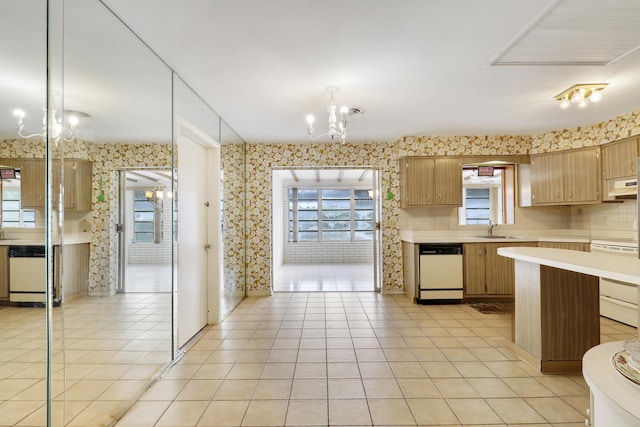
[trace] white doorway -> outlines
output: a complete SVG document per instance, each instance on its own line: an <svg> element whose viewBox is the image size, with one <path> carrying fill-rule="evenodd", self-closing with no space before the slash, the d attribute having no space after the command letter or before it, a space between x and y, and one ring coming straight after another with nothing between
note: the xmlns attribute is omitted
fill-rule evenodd
<svg viewBox="0 0 640 427"><path fill-rule="evenodd" d="M314 169L292 168L288 169L274 169L272 175L273 194L272 199L272 287L274 292L379 291L381 286L380 245L379 220L380 216L379 177L377 169L361 168L332 168Z"/></svg>
<svg viewBox="0 0 640 427"><path fill-rule="evenodd" d="M220 312L221 256L220 211L220 145L205 134L185 121L181 119L178 135L178 178L177 183L178 227L178 240L177 309L178 313L177 340L178 349L182 347L203 328L209 323L219 322Z"/></svg>

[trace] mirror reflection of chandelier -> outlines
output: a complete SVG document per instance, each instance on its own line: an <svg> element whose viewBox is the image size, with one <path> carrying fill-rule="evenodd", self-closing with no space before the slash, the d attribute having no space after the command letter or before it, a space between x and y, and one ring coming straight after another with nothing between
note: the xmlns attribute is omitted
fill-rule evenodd
<svg viewBox="0 0 640 427"><path fill-rule="evenodd" d="M51 119L54 124L52 128L52 139L55 141L65 140L63 141L70 141L75 138L78 130L78 125L81 117L84 118L91 117L86 113L77 111L65 110L63 115L66 119L66 126L64 126L61 118L57 117L56 110L52 110ZM20 109L16 109L12 112L15 118L15 125L17 132L20 137L25 139L34 138L46 138L47 130L47 110L43 107L42 129L42 133L26 134L23 133L25 124L24 120L26 113Z"/></svg>
<svg viewBox="0 0 640 427"><path fill-rule="evenodd" d="M350 108L346 106L342 106L339 111L340 115L340 119L338 122L337 111L337 107L334 100L334 94L340 90L337 86L328 86L325 90L330 96L329 104L327 110L329 115L328 120L329 129L328 132L313 137L314 128L313 125L316 118L311 114L307 116L307 132L310 139L315 140L324 136L329 136L333 142L335 139L344 144L346 141L346 128L348 124L348 116L358 114L363 114L364 110L361 108Z"/></svg>

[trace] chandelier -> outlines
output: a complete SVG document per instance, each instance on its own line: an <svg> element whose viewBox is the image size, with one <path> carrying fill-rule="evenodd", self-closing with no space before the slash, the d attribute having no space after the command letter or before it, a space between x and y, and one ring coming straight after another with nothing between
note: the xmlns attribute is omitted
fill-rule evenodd
<svg viewBox="0 0 640 427"><path fill-rule="evenodd" d="M576 84L554 97L559 103L560 109L567 109L574 104L578 106L578 108L586 108L588 104L588 101L595 103L600 101L602 97L602 90L604 90L608 84L606 83L597 83L593 84Z"/></svg>
<svg viewBox="0 0 640 427"><path fill-rule="evenodd" d="M337 107L334 100L334 94L340 90L337 86L329 86L324 90L330 95L329 104L327 110L329 115L328 120L328 132L313 137L314 128L313 125L316 118L310 114L307 117L307 132L310 139L315 140L321 137L328 136L330 137L332 141L337 140L343 144L346 142L346 128L348 124L348 116L356 114L360 114L364 113L364 110L360 108L350 108L346 106L342 106L339 111L340 115L340 120L338 120L337 111Z"/></svg>
<svg viewBox="0 0 640 427"><path fill-rule="evenodd" d="M80 116L84 118L89 117L88 113L65 110L63 115L67 117L67 126L63 126L62 119L56 117L56 111L52 109L51 119L54 124L52 127L52 139L57 142L61 140L69 142L74 139L78 130L77 128ZM15 127L19 136L24 139L35 138L46 138L47 132L47 110L43 107L42 129L42 133L36 133L27 135L23 133L25 124L24 121L26 114L22 109L16 109L12 112L15 118Z"/></svg>

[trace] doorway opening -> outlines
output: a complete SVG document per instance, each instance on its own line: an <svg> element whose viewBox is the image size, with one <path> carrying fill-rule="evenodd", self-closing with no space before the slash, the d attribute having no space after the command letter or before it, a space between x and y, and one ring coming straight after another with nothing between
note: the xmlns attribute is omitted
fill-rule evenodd
<svg viewBox="0 0 640 427"><path fill-rule="evenodd" d="M126 293L142 292L159 293L172 292L172 261L173 223L175 216L172 189L172 177L171 170L161 169L133 169L131 170L121 170L119 176L119 220L117 226L119 237L119 255L118 292Z"/></svg>
<svg viewBox="0 0 640 427"><path fill-rule="evenodd" d="M272 234L272 285L275 292L380 291L380 210L378 169L333 168L311 169L292 169L274 169L272 176L273 185L272 210L273 215Z"/></svg>

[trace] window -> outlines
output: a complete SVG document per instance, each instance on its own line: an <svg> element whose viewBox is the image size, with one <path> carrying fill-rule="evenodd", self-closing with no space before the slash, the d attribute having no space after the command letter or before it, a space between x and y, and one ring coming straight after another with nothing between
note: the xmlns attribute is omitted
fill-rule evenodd
<svg viewBox="0 0 640 427"><path fill-rule="evenodd" d="M290 188L289 193L289 240L293 242L318 241L343 241L372 240L374 227L373 220L373 202L367 190L345 189L306 189Z"/></svg>
<svg viewBox="0 0 640 427"><path fill-rule="evenodd" d="M514 218L514 178L515 170L512 164L493 168L493 176L479 176L478 167L474 166L464 166L463 171L463 206L459 211L459 225L513 224Z"/></svg>
<svg viewBox="0 0 640 427"><path fill-rule="evenodd" d="M35 227L36 219L35 210L27 209L21 209L21 201L20 197L21 193L20 188L20 182L19 178L4 181L2 187L2 227L26 227L31 228Z"/></svg>
<svg viewBox="0 0 640 427"><path fill-rule="evenodd" d="M155 223L156 219L154 201L147 198L146 191L142 190L134 190L134 243L153 243L156 241L155 236ZM157 219L161 222L161 217Z"/></svg>

